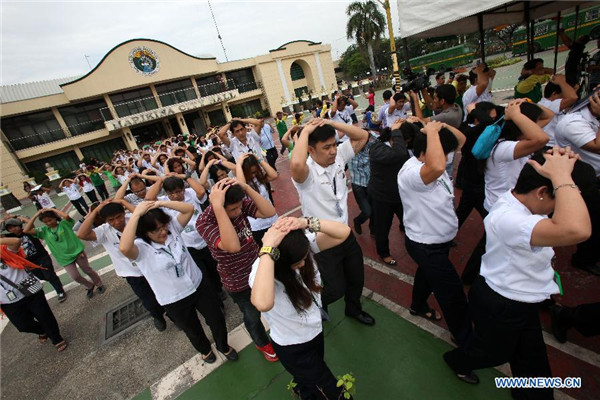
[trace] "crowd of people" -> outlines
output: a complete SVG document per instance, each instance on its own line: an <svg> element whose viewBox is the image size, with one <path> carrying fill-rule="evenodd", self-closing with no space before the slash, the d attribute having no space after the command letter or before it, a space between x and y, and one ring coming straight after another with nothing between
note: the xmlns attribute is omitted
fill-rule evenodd
<svg viewBox="0 0 600 400"><path fill-rule="evenodd" d="M4 312L20 332L38 333L40 342L50 338L60 352L67 347L37 279L49 280L62 302L67 298L45 246L73 280L86 287L88 297L105 292L102 280L89 264L82 240L104 246L117 275L124 278L152 316L156 330L165 331L168 317L184 333L206 363L216 362L215 354L198 318L198 310L211 330L216 350L232 361L239 359L236 350L228 344L223 302L229 295L238 307L252 341L268 362L280 361L296 382L295 389L302 399L338 398L342 390L324 360L323 322L329 321L328 306L343 297L346 316L366 326L375 326L375 319L361 307L364 282L363 252L354 235L362 235L366 221L382 263L396 265L388 238L396 214L407 252L417 265L409 313L435 322L444 318L457 348L442 357L461 381L478 383L474 370L509 362L514 377L552 377L539 318L539 307L550 307L555 335L563 343L571 326L585 335L599 335L600 302L571 308L551 303L552 296L562 292L559 275L553 268L554 247L578 245L571 265L600 276L600 129L600 93L578 100L577 89L562 75L552 75L539 60L526 63L513 100L505 107L492 103L491 90L495 72L482 63L464 75L436 77L436 85L418 92L383 91L383 105L376 111L375 90L369 89L362 127L357 118L358 105L349 93L336 93L330 101L317 101L311 116L295 115L290 125L284 112L277 112L272 123L259 119L236 119L203 135L180 135L133 150L118 150L110 162L90 161L58 185L84 219L77 221L56 207L43 186L30 193L39 210L32 219L10 215L4 216L0 300ZM481 216L485 230L461 277L449 257L457 233L474 208ZM292 183L298 193L303 217L278 217L274 204L278 199L270 183L279 178L275 161L288 150ZM551 389L513 389L514 398L552 398ZM350 222L348 200L350 186L361 213ZM435 296L442 313L429 305L430 294ZM457 209L454 204L455 186L462 191ZM271 325L268 335L261 320L261 313ZM114 189L110 198L105 181ZM83 278L78 267L91 279Z"/></svg>

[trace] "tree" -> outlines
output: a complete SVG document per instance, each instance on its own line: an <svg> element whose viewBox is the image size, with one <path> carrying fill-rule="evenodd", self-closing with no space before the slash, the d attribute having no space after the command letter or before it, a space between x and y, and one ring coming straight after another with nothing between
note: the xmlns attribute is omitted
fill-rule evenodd
<svg viewBox="0 0 600 400"><path fill-rule="evenodd" d="M514 32L521 26L518 24L510 24L503 26L498 29L494 29L494 32L498 38L503 42L505 47L505 51L507 51L511 48L513 40L512 40Z"/></svg>
<svg viewBox="0 0 600 400"><path fill-rule="evenodd" d="M346 31L348 40L354 38L359 46L366 46L367 48L372 77L376 79L376 69L373 51L373 45L378 42L384 31L386 26L386 21L384 16L379 10L376 3L371 0L364 2L357 1L350 4L347 8L346 12L349 18Z"/></svg>

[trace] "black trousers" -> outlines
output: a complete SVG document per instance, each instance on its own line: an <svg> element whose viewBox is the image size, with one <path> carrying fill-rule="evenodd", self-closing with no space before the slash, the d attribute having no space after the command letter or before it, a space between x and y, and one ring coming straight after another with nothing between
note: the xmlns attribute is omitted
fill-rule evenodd
<svg viewBox="0 0 600 400"><path fill-rule="evenodd" d="M353 221L359 225L361 225L368 220L370 220L369 224L371 233L375 230L372 218L372 209L371 200L368 195L367 187L360 186L352 183L353 194L361 212Z"/></svg>
<svg viewBox="0 0 600 400"><path fill-rule="evenodd" d="M469 304L474 326L473 332L464 346L447 353L444 357L453 370L458 373L467 373L471 370L492 367L509 362L513 377L552 377L539 318L539 303L524 303L508 299L497 293L488 286L484 278L480 276L475 281L469 292ZM553 399L552 389L512 389L513 398L524 399Z"/></svg>
<svg viewBox="0 0 600 400"><path fill-rule="evenodd" d="M273 347L281 363L284 367L292 376L301 399L321 399L325 400L330 399L337 399L341 398L341 388L336 387L337 380L329 369L324 360L324 337L322 332L309 342L293 345L281 346L273 341Z"/></svg>
<svg viewBox="0 0 600 400"><path fill-rule="evenodd" d="M53 344L57 344L63 341L57 321L48 304L42 289L38 293L24 298L14 303L8 304L2 304L1 308L19 332L25 332L34 333L40 335L45 334L49 337Z"/></svg>
<svg viewBox="0 0 600 400"><path fill-rule="evenodd" d="M579 305L573 308L565 307L560 314L560 319L561 323L565 323L569 328L572 327L585 336L593 336L600 335L600 302L596 303L591 303Z"/></svg>
<svg viewBox="0 0 600 400"><path fill-rule="evenodd" d="M463 224L474 208L484 219L487 215L487 212L483 206L485 197L484 188L473 184L467 180L463 180L463 188L459 204L456 210L456 214L458 219L459 227Z"/></svg>
<svg viewBox="0 0 600 400"><path fill-rule="evenodd" d="M373 223L375 227L375 235L376 249L378 254L381 258L390 257L389 242L389 234L395 214L401 224L403 221L403 208L401 202L393 203L381 201L372 197L373 213Z"/></svg>
<svg viewBox="0 0 600 400"><path fill-rule="evenodd" d="M427 301L432 292L439 304L450 331L459 345L465 342L471 331L471 321L469 317L467 299L464 292L462 284L456 271L449 259L450 242L439 244L423 244L415 242L406 237L406 248L408 253L418 265L414 280L411 309L418 313L430 311Z"/></svg>
<svg viewBox="0 0 600 400"><path fill-rule="evenodd" d="M70 200L73 205L78 211L81 216L85 216L89 212L89 208L83 197L78 198L80 199L74 200Z"/></svg>
<svg viewBox="0 0 600 400"><path fill-rule="evenodd" d="M276 147L272 147L272 148L266 150L266 158L267 162L273 169L277 170L276 165L276 161L279 155Z"/></svg>
<svg viewBox="0 0 600 400"><path fill-rule="evenodd" d="M582 196L588 209L592 226L592 233L589 239L577 245L577 250L573 256L572 262L574 266L592 265L596 263L600 260L600 191L596 190L592 190L582 194Z"/></svg>
<svg viewBox="0 0 600 400"><path fill-rule="evenodd" d="M323 291L321 296L324 307L343 297L345 300L345 314L349 316L356 316L362 312L362 307L360 301L364 284L364 272L363 253L352 232L349 236L342 244L316 254L315 257L324 285Z"/></svg>
<svg viewBox="0 0 600 400"><path fill-rule="evenodd" d="M222 291L222 284L221 279L217 271L217 263L212 256L207 246L201 249L197 249L189 247L187 248L195 263L199 267L203 274L203 281L205 276L208 282L212 285L214 290L218 293Z"/></svg>
<svg viewBox="0 0 600 400"><path fill-rule="evenodd" d="M64 293L64 289L62 283L56 273L50 256L46 255L32 262L47 269L32 269L30 272L39 279L47 281L52 285L58 295L59 294Z"/></svg>
<svg viewBox="0 0 600 400"><path fill-rule="evenodd" d="M143 276L139 277L125 277L127 282L141 301L143 306L147 309L152 317L159 320L164 321L164 314L165 312L164 307L157 302L155 295L147 281Z"/></svg>
<svg viewBox="0 0 600 400"><path fill-rule="evenodd" d="M168 314L178 327L182 329L196 350L205 355L209 354L211 350L210 342L204 332L200 321L197 314L197 310L201 313L210 329L217 349L222 353L226 353L230 350L227 340L227 329L224 314L219 306L217 294L208 282L203 279L196 291L192 294L174 303L168 304L164 306Z"/></svg>
<svg viewBox="0 0 600 400"><path fill-rule="evenodd" d="M102 199L102 200L106 200L109 196L108 192L104 183L101 185L95 186L95 187Z"/></svg>
<svg viewBox="0 0 600 400"><path fill-rule="evenodd" d="M252 235L255 242L258 244L259 248L261 248L263 243L262 244L262 239L268 229L269 228L257 231L252 231Z"/></svg>
<svg viewBox="0 0 600 400"><path fill-rule="evenodd" d="M96 191L94 190L92 190L88 192L85 192L86 195L92 204L93 203L98 202L98 197L97 199Z"/></svg>
<svg viewBox="0 0 600 400"><path fill-rule="evenodd" d="M249 334L256 346L263 347L270 343L270 340L267 334L261 319L261 314L251 302L251 289L249 288L239 292L228 292L231 297L242 313L243 317L244 325Z"/></svg>

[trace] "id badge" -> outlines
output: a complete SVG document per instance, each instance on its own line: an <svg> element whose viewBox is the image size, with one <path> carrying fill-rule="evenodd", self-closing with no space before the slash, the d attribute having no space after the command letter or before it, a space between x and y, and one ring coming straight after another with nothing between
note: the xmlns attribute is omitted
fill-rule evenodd
<svg viewBox="0 0 600 400"><path fill-rule="evenodd" d="M6 292L7 299L10 301L14 301L17 297L12 290L10 290Z"/></svg>
<svg viewBox="0 0 600 400"><path fill-rule="evenodd" d="M337 200L336 202L336 210L338 214L339 217L343 217L343 211L339 202Z"/></svg>
<svg viewBox="0 0 600 400"><path fill-rule="evenodd" d="M175 265L175 269L176 275L177 277L181 277L183 275L183 271L182 266L178 263L176 264Z"/></svg>

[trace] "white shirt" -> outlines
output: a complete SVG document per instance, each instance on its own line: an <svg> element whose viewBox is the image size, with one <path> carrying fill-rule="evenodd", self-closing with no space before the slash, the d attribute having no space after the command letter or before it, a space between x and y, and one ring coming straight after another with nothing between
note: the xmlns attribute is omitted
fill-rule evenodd
<svg viewBox="0 0 600 400"><path fill-rule="evenodd" d="M245 145L236 137L230 138L230 144L228 148L232 155L236 161L242 154L250 152L254 154L258 159L262 158L262 149L260 143L260 138L258 134L253 130L249 131L251 132L247 132L247 137L246 141L247 145Z"/></svg>
<svg viewBox="0 0 600 400"><path fill-rule="evenodd" d="M262 313L270 327L270 336L277 344L285 346L309 342L322 332L322 325L321 314L318 307L322 305L320 293L312 293L313 301L310 307L303 312L299 313L294 307L285 291L284 285L275 279L275 292L273 308L267 312ZM317 253L320 251L316 242L316 237L314 234L304 231L309 240L311 253ZM252 287L254 282L259 265L260 258L254 262L249 278L249 286ZM313 257L312 261L315 272L315 279L317 283L321 284L321 278L316 263ZM314 303L318 302L318 306Z"/></svg>
<svg viewBox="0 0 600 400"><path fill-rule="evenodd" d="M271 217L265 218L256 218L248 217L251 226L251 230L254 232L263 230L267 229L273 225L277 221L278 217L277 213ZM270 202L271 201L269 195L267 187L263 184L259 183L255 177L254 182L257 186L259 190L259 194L263 197Z"/></svg>
<svg viewBox="0 0 600 400"><path fill-rule="evenodd" d="M484 221L485 229L487 235L486 246L486 252L482 257L480 274L484 277L488 286L501 295L512 300L529 303L536 303L547 299L553 294L559 293L558 285L554 281L554 272L551 265L551 260L554 255L553 247L531 247L531 237L533 229L538 222L546 218L546 216L532 214L509 190L500 197Z"/></svg>
<svg viewBox="0 0 600 400"><path fill-rule="evenodd" d="M71 183L72 184L68 186L64 185L62 189L63 193L64 191L69 199L70 200L77 200L81 198L82 196L79 190L79 189L78 185Z"/></svg>
<svg viewBox="0 0 600 400"><path fill-rule="evenodd" d="M528 160L528 157L524 157L514 160L514 150L518 142L516 141L500 141L492 150L490 157L486 160L485 179L485 193L484 208L489 211L500 196L510 189L514 188L521 170Z"/></svg>
<svg viewBox="0 0 600 400"><path fill-rule="evenodd" d="M402 109L400 110L394 109L394 110L391 115L389 112L389 104L385 114L386 122L386 126L391 128L394 123L395 122L399 119L408 117L407 116L407 106L408 104L408 109L410 109L410 103L405 103Z"/></svg>
<svg viewBox="0 0 600 400"><path fill-rule="evenodd" d="M336 111L334 117L331 117L331 110L329 110L329 115L331 120L335 122L343 123L348 125L352 125L352 120L351 115L353 112L352 106L347 106L341 111ZM344 135L340 140L339 135L336 129L336 141L347 142L349 139L347 135Z"/></svg>
<svg viewBox="0 0 600 400"><path fill-rule="evenodd" d="M560 117L560 106L562 99L549 100L543 97L538 103L540 105L547 108L552 111L555 115L551 121L543 128L544 131L550 138L547 146L553 147L555 144L555 129Z"/></svg>
<svg viewBox="0 0 600 400"><path fill-rule="evenodd" d="M119 246L122 233L118 231L107 223L105 223L93 229L97 239L96 243L102 245L109 255L115 269L116 274L121 277L139 277L143 275L137 266L137 263L124 256L119 249ZM126 222L129 222L130 214L125 214Z"/></svg>
<svg viewBox="0 0 600 400"><path fill-rule="evenodd" d="M420 173L421 169L425 164L412 156L403 166L397 176L398 189L403 205L403 218L406 236L414 242L425 244L437 244L449 242L455 237L458 230L458 220L454 208L454 196L452 183L446 171L435 181L426 185L423 181Z"/></svg>
<svg viewBox="0 0 600 400"><path fill-rule="evenodd" d="M303 215L332 220L339 222L347 223L348 219L348 207L347 203L348 191L346 184L345 164L354 157L355 153L349 140L339 146L335 162L326 168L324 168L318 164L310 157L307 161L309 172L306 179L303 183L299 183L291 179L298 192L302 209Z"/></svg>
<svg viewBox="0 0 600 400"><path fill-rule="evenodd" d="M147 161L144 159L142 159L141 164L142 167L148 169L154 170L155 169L152 165L151 162Z"/></svg>
<svg viewBox="0 0 600 400"><path fill-rule="evenodd" d="M84 181L83 184L83 191L86 193L88 193L95 190L95 189L92 183L87 181Z"/></svg>
<svg viewBox="0 0 600 400"><path fill-rule="evenodd" d="M56 206L48 195L48 194L44 192L40 195L36 195L37 200L43 208L56 208Z"/></svg>
<svg viewBox="0 0 600 400"><path fill-rule="evenodd" d="M21 292L4 281L0 280L0 304L8 304L15 303L21 300L25 297ZM25 270L13 268L0 261L0 274L12 282L16 284L30 276L32 276L37 280L35 276L29 274ZM10 300L7 295L7 294L10 290L16 298Z"/></svg>
<svg viewBox="0 0 600 400"><path fill-rule="evenodd" d="M463 118L465 122L468 114L466 111L468 105L473 103L486 102L492 102L492 97L490 91L493 80L489 79L488 85L481 95L477 96L476 89L477 85L472 85L467 89L463 95L462 99L465 111L465 114Z"/></svg>
<svg viewBox="0 0 600 400"><path fill-rule="evenodd" d="M134 193L129 193L123 197L126 201L135 206L136 206L145 200L143 199L145 198L141 198Z"/></svg>
<svg viewBox="0 0 600 400"><path fill-rule="evenodd" d="M151 287L159 304L164 306L180 300L194 293L202 281L202 273L191 257L180 235L183 228L175 217L168 223L169 234L164 245L152 242L148 243L139 237L134 240L138 250L138 258L134 260Z"/></svg>
<svg viewBox="0 0 600 400"><path fill-rule="evenodd" d="M195 191L191 188L186 188L183 202L194 205L194 212L192 217L182 232L181 236L185 245L189 248L201 249L206 247L207 245L203 238L200 236L195 227L197 219L202 213L201 205L207 200L207 195L205 194L202 199L198 199ZM180 212L170 209L164 209L171 217L172 220L177 218ZM170 201L168 196L159 196L157 200L164 201Z"/></svg>
<svg viewBox="0 0 600 400"><path fill-rule="evenodd" d="M380 109L377 117L379 122L380 120L381 122L381 127L382 129L387 127L387 120L386 115L387 117L387 112L389 105L389 103L385 103Z"/></svg>
<svg viewBox="0 0 600 400"><path fill-rule="evenodd" d="M600 154L595 153L582 149L582 146L596 139L600 124L597 119L593 116L587 106L578 112L568 113L562 117L556 127L555 134L556 143L561 147L571 146L573 150L581 156L582 161L589 163L595 170L597 176L600 176Z"/></svg>

